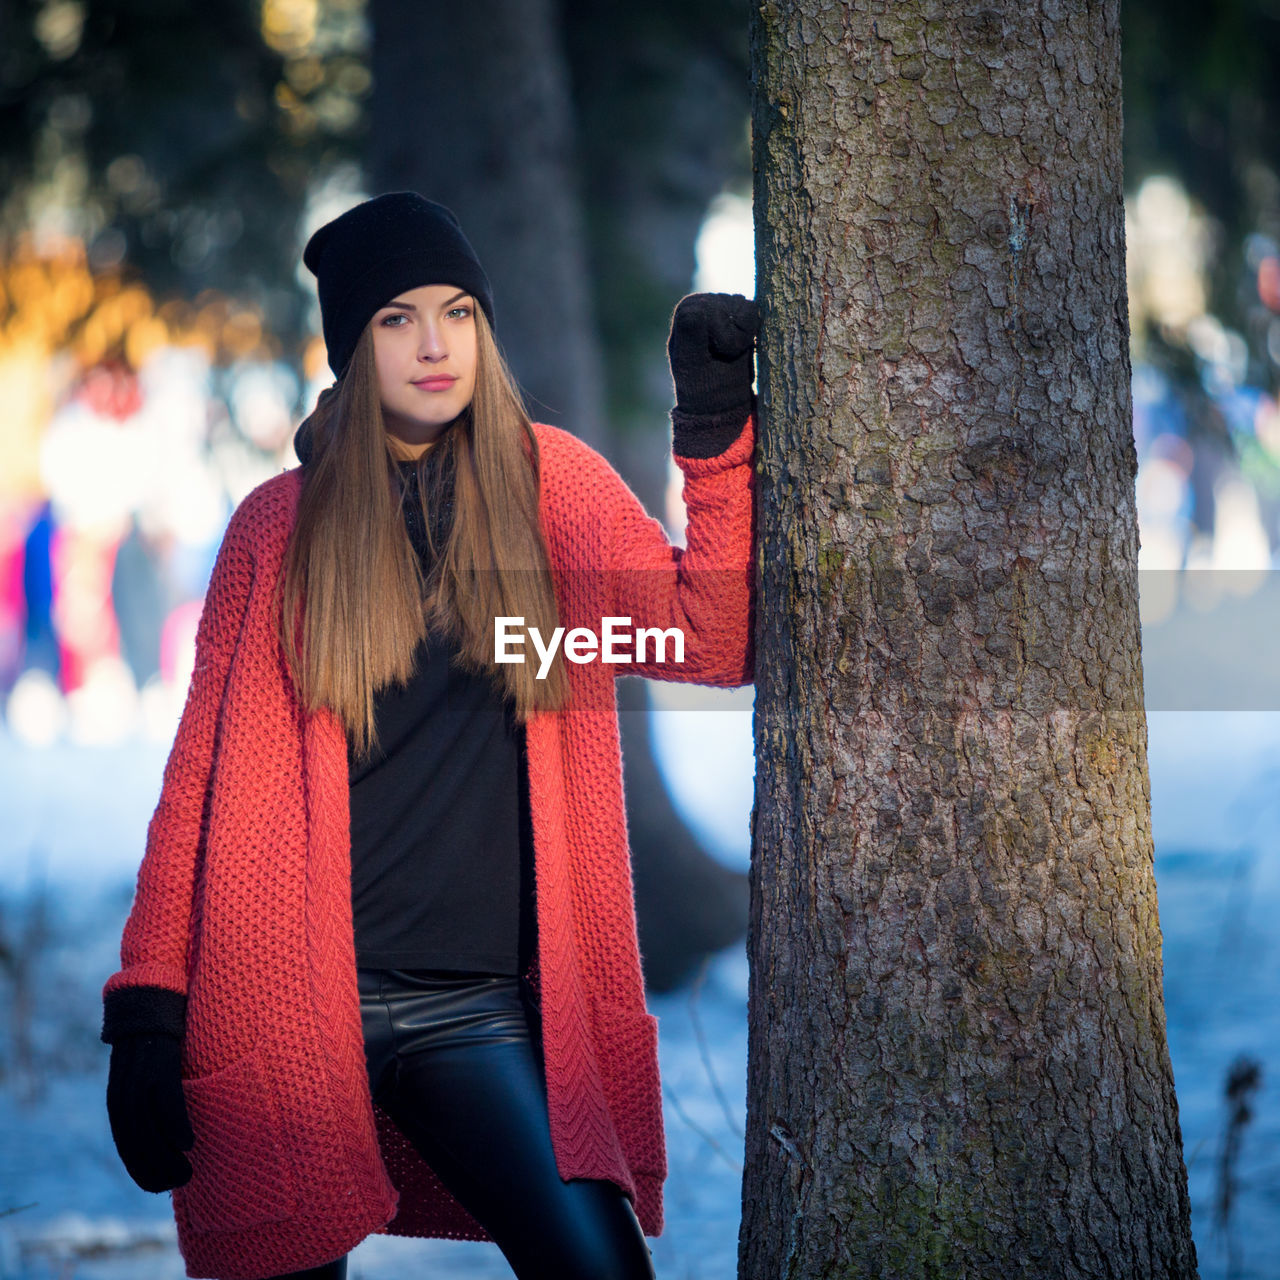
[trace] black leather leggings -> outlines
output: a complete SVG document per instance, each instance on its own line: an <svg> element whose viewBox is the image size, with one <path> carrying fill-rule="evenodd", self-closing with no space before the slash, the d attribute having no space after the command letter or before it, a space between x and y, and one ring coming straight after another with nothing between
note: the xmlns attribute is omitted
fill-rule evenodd
<svg viewBox="0 0 1280 1280"><path fill-rule="evenodd" d="M365 1047L371 1091L461 1204L485 1227L521 1280L654 1280L650 1252L630 1202L613 1182L589 1179L562 1180L556 1167L550 1135L537 1008L522 995L517 977L459 975L432 970L358 970ZM279 1280L346 1280L346 1256L333 1262Z"/></svg>

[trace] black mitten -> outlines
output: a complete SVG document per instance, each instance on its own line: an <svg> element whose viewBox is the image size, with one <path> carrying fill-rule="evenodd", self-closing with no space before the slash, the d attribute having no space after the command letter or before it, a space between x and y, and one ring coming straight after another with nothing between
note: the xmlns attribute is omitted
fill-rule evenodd
<svg viewBox="0 0 1280 1280"><path fill-rule="evenodd" d="M677 401L672 413L675 452L683 457L711 457L724 450L739 433L753 407L754 346L760 320L756 302L739 294L699 293L685 296L674 310L668 341L668 354Z"/></svg>
<svg viewBox="0 0 1280 1280"><path fill-rule="evenodd" d="M185 1008L185 996L159 988L141 987L113 991L105 1000L102 1039L112 1045L107 1090L107 1108L113 1140L129 1175L144 1191L163 1192L188 1183L194 1170L182 1151L190 1150L195 1140L182 1087L181 1068L181 1032Z"/></svg>

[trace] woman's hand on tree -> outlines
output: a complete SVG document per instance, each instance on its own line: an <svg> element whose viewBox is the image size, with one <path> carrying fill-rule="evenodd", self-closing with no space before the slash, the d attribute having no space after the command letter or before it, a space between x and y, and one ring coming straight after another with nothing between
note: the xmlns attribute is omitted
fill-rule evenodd
<svg viewBox="0 0 1280 1280"><path fill-rule="evenodd" d="M676 411L687 418L710 418L750 408L754 373L753 354L759 323L757 303L740 294L696 293L683 297L675 309L668 340L668 354L676 395Z"/></svg>

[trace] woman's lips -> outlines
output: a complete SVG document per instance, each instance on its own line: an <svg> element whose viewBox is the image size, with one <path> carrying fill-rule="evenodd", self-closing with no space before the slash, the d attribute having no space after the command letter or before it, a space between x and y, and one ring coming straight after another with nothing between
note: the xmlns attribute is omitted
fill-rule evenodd
<svg viewBox="0 0 1280 1280"><path fill-rule="evenodd" d="M434 377L415 381L413 385L421 389L429 391L438 391L448 389L457 381L456 377Z"/></svg>

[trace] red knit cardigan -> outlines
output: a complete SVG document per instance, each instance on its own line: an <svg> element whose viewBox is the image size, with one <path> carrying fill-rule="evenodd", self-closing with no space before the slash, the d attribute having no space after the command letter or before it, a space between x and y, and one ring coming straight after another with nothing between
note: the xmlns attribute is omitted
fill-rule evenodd
<svg viewBox="0 0 1280 1280"><path fill-rule="evenodd" d="M216 561L199 625L194 673L147 840L121 948L122 964L103 991L148 984L187 994L182 1081L196 1138L191 1181L171 1194L187 1275L240 1280L310 1268L347 1252L370 1233L489 1240L369 1094L357 985L350 886L349 790L345 733L335 714L301 710L277 638L272 600L302 486L298 468L258 485L234 511ZM600 630L605 616L631 616L633 625L683 628L684 664L566 664L571 690L567 709L530 717L527 753L534 840L538 946L530 973L541 1009L551 1136L561 1177L611 1179L630 1197L646 1234L661 1234L666 1167L655 1019L645 1007L623 797L614 676L624 672L731 687L752 680L753 418L731 446L712 459L675 458L685 477L687 549L676 549L603 457L564 430L535 423L541 463L540 511L562 624Z"/></svg>

